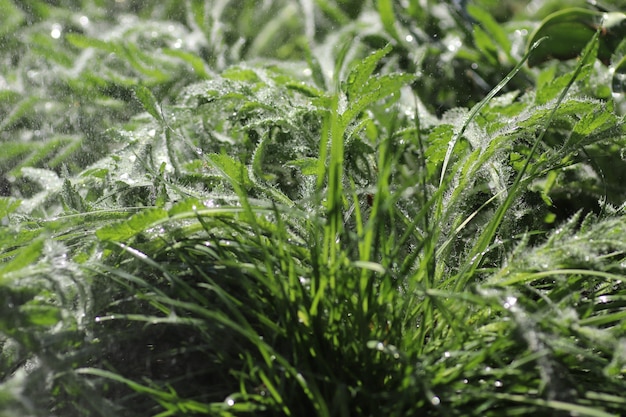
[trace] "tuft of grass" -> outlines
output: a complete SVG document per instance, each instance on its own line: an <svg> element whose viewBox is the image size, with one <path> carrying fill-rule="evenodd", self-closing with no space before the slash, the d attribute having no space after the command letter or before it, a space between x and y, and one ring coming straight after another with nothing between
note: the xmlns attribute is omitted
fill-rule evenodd
<svg viewBox="0 0 626 417"><path fill-rule="evenodd" d="M626 254L621 171L625 124L608 92L609 70L596 62L598 33L579 61L527 69L521 47L529 21L496 21L489 2L422 2L275 1L191 1L181 7L179 2L123 2L107 9L100 2L0 3L13 30L0 33L8 48L1 61L7 91L1 94L0 138L9 150L0 159L0 415L152 416L235 415L335 416L412 415L439 416L559 415L616 416L623 412L626 362L624 260Z"/></svg>

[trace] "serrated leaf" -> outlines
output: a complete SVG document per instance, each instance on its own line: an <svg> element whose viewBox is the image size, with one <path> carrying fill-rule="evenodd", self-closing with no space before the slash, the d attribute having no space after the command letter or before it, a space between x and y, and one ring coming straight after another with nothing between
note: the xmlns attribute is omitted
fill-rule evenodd
<svg viewBox="0 0 626 417"><path fill-rule="evenodd" d="M425 154L429 176L434 174L438 168L438 167L444 160L448 146L448 144L452 139L454 135L454 128L450 125L445 124L435 127L428 136L428 143L431 145L426 148Z"/></svg>
<svg viewBox="0 0 626 417"><path fill-rule="evenodd" d="M13 198L5 197L0 197L0 222L12 213L15 212L20 205L21 201Z"/></svg>
<svg viewBox="0 0 626 417"><path fill-rule="evenodd" d="M573 131L581 136L588 135L601 128L607 128L614 127L618 122L616 116L612 113L606 110L603 106L598 105L584 112L577 112L583 115L581 119L576 124Z"/></svg>
<svg viewBox="0 0 626 417"><path fill-rule="evenodd" d="M132 216L127 220L123 222L105 226L96 231L96 235L100 240L119 241L126 241L131 238L151 227L157 222L168 217L168 214L166 210L159 208L152 209L146 209Z"/></svg>
<svg viewBox="0 0 626 417"><path fill-rule="evenodd" d="M571 80L571 74L567 73L549 82L537 90L535 97L535 104L540 105L545 104L559 96L559 95ZM592 69L591 66L586 65L581 71L578 79L584 79L588 77Z"/></svg>
<svg viewBox="0 0 626 417"><path fill-rule="evenodd" d="M348 109L340 116L345 127L362 111L370 105L391 95L397 92L403 87L407 85L415 79L415 76L408 74L390 74L372 78L359 88L359 94L355 100L348 103Z"/></svg>
<svg viewBox="0 0 626 417"><path fill-rule="evenodd" d="M286 163L287 166L291 166L295 167L300 168L302 175L316 175L319 162L318 158L301 158L299 159L290 161Z"/></svg>
<svg viewBox="0 0 626 417"><path fill-rule="evenodd" d="M211 154L206 156L212 165L226 178L231 182L247 188L251 187L253 184L249 177L247 167L239 161L228 155L222 154Z"/></svg>
<svg viewBox="0 0 626 417"><path fill-rule="evenodd" d="M77 192L75 188L71 183L69 179L65 179L63 185L61 192L61 195L63 202L67 209L73 210L81 213L89 211L90 209L89 205L84 201L81 195Z"/></svg>
<svg viewBox="0 0 626 417"><path fill-rule="evenodd" d="M44 239L36 239L34 242L27 246L19 249L16 256L8 262L0 265L0 284L4 281L6 274L25 268L33 264L41 257L44 244Z"/></svg>
<svg viewBox="0 0 626 417"><path fill-rule="evenodd" d="M158 102L156 98L148 88L140 84L133 86L133 91L136 97L146 111L157 120L164 120L160 110Z"/></svg>
<svg viewBox="0 0 626 417"><path fill-rule="evenodd" d="M349 99L351 99L360 95L364 86L372 74L379 61L392 50L392 46L388 44L385 48L376 51L358 63L351 71L347 79L345 92Z"/></svg>

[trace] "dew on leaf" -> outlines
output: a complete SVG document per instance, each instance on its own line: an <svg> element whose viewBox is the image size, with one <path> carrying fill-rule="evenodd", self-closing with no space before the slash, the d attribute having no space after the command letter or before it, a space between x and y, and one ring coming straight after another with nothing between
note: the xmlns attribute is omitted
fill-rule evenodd
<svg viewBox="0 0 626 417"><path fill-rule="evenodd" d="M457 37L451 38L447 45L447 49L451 52L454 52L458 50L462 45L462 41Z"/></svg>
<svg viewBox="0 0 626 417"><path fill-rule="evenodd" d="M56 23L54 24L53 24L51 29L50 36L54 39L59 39L61 36L63 28L60 24Z"/></svg>
<svg viewBox="0 0 626 417"><path fill-rule="evenodd" d="M517 298L512 296L507 296L503 305L505 309L509 309L513 308L516 304L517 302Z"/></svg>

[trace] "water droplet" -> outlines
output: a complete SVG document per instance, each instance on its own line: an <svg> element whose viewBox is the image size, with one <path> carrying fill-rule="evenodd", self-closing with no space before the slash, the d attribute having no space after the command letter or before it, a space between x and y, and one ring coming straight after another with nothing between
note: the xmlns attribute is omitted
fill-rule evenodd
<svg viewBox="0 0 626 417"><path fill-rule="evenodd" d="M431 403L436 406L440 405L441 401L439 397L438 396L434 396L431 400Z"/></svg>
<svg viewBox="0 0 626 417"><path fill-rule="evenodd" d="M462 40L461 42L460 38L455 37L448 43L447 48L450 52L454 52L458 50L462 45Z"/></svg>
<svg viewBox="0 0 626 417"><path fill-rule="evenodd" d="M52 28L50 34L53 39L59 39L61 36L63 28L60 24L56 23L52 25Z"/></svg>
<svg viewBox="0 0 626 417"><path fill-rule="evenodd" d="M81 26L85 27L89 25L89 18L86 16L82 16L79 18L79 22Z"/></svg>
<svg viewBox="0 0 626 417"><path fill-rule="evenodd" d="M505 309L511 309L517 302L517 298L512 296L507 296L503 305Z"/></svg>

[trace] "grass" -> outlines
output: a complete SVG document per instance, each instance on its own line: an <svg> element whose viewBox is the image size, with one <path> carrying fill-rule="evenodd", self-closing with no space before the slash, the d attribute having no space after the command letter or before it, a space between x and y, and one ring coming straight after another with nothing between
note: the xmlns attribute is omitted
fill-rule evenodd
<svg viewBox="0 0 626 417"><path fill-rule="evenodd" d="M0 415L135 416L249 415L270 416L462 416L541 415L618 416L623 414L626 364L625 221L622 152L625 142L621 95L611 91L611 68L597 61L597 34L579 59L527 68L526 39L543 16L563 2L545 2L540 10L518 9L515 2L477 1L465 8L462 2L256 1L116 2L115 7L96 0L24 3L0 0L1 38L0 140L4 146L0 164Z"/></svg>

